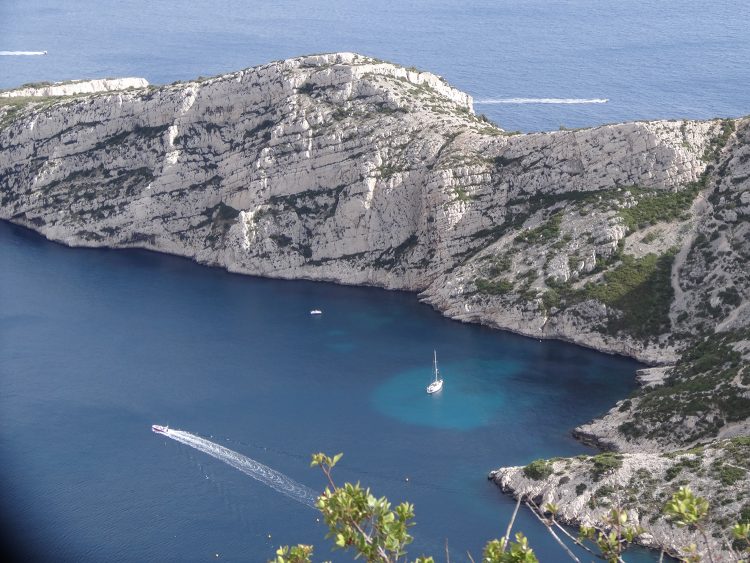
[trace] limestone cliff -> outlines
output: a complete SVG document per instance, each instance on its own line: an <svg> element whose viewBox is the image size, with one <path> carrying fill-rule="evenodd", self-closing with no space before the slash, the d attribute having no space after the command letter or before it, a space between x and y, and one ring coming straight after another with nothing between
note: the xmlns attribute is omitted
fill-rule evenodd
<svg viewBox="0 0 750 563"><path fill-rule="evenodd" d="M0 217L35 229L49 238L71 245L146 248L185 256L237 272L273 277L314 279L409 290L452 318L494 326L541 338L557 338L659 364L676 363L684 350L719 330L736 331L749 324L750 280L747 273L750 182L747 157L750 120L641 122L525 135L505 132L473 113L471 98L435 75L346 52L296 58L194 82L58 97L0 98ZM619 445L647 440L649 430L624 434L621 420L605 438ZM729 392L741 399L732 420L750 416L742 373ZM723 403L706 416L715 437L728 422ZM676 426L692 423L680 414Z"/></svg>

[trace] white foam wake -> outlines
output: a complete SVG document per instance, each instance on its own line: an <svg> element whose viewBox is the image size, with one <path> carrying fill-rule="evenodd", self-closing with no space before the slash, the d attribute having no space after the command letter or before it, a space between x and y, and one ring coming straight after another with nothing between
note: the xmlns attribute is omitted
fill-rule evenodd
<svg viewBox="0 0 750 563"><path fill-rule="evenodd" d="M312 489L295 481L287 476L267 466L248 457L205 439L185 431L169 429L161 434L211 456L223 462L298 502L313 508L319 495Z"/></svg>
<svg viewBox="0 0 750 563"><path fill-rule="evenodd" d="M48 51L0 51L0 56L39 56L46 55Z"/></svg>
<svg viewBox="0 0 750 563"><path fill-rule="evenodd" d="M604 104L610 100L603 98L593 98L589 99L577 98L500 98L498 99L493 99L475 100L473 104L480 105L513 104Z"/></svg>

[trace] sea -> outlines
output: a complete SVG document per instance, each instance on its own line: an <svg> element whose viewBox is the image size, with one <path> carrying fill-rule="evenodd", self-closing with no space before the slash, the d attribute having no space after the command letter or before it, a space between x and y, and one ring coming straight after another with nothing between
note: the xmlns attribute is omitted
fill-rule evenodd
<svg viewBox="0 0 750 563"><path fill-rule="evenodd" d="M594 453L571 437L571 428L600 414L634 390L636 362L563 343L538 340L445 319L410 293L233 275L182 259L138 250L70 249L9 223L0 223L0 514L3 541L27 561L266 561L283 544L314 543L317 560L349 560L323 538L326 530L310 500L326 486L320 471L308 466L312 452L345 453L333 476L340 483L357 481L395 502L412 501L416 512L411 556L427 553L457 561L478 559L485 541L503 534L515 504L486 479L489 470L545 457ZM0 89L40 81L141 75L156 84L222 73L293 56L320 52L353 51L435 72L474 97L476 109L508 130L539 131L642 119L699 119L750 114L750 12L737 2L572 0L418 1L303 0L190 2L171 0L3 0L0 4ZM542 561L560 561L564 557L543 526L522 509L515 527L525 532ZM423 391L432 376L433 350L446 383L441 394L429 396ZM655 554L636 549L627 561L653 561ZM151 432L152 423L179 431L166 436Z"/></svg>

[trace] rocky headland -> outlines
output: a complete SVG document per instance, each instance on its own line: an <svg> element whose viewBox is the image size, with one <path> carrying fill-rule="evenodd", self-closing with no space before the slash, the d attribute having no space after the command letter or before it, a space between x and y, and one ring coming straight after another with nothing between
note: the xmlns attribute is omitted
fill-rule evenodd
<svg viewBox="0 0 750 563"><path fill-rule="evenodd" d="M524 467L507 467L491 472L490 476L504 491L530 499L539 508L551 503L560 508L555 517L558 521L579 526L600 526L613 507L626 511L630 523L643 527L644 531L637 543L662 550L675 557L688 557L690 544L696 544L699 553L706 554L710 548L717 561L730 561L728 547L732 545L731 525L750 518L750 476L747 471L747 463L750 456L750 436L710 442L704 446L662 453L617 454L612 453L537 461ZM662 514L665 504L679 487L686 485L703 498L710 499L711 507L706 525L706 539L694 529L677 527Z"/></svg>
<svg viewBox="0 0 750 563"><path fill-rule="evenodd" d="M644 386L601 418L575 430L580 439L626 453L617 480L627 483L644 466L666 491L674 481L661 478L673 459L659 456L701 444L717 460L736 437L750 434L750 267L750 119L639 122L527 135L505 131L474 113L471 98L438 76L350 53L295 58L212 78L155 87L127 79L119 86L91 80L85 90L4 93L0 100L0 218L32 228L52 240L75 246L138 247L179 255L236 272L279 278L299 278L409 290L451 318L627 355L657 367L638 376ZM532 485L539 494L553 494L573 524L596 516L586 497L555 486L565 475L573 482L587 467L582 460L555 461L554 473L570 473ZM522 493L531 486L514 467L493 473L506 490ZM740 518L749 501L746 479L737 504L723 504L722 519ZM684 479L718 500L718 492L701 486L696 472L684 471ZM732 463L746 473L750 466L747 456Z"/></svg>

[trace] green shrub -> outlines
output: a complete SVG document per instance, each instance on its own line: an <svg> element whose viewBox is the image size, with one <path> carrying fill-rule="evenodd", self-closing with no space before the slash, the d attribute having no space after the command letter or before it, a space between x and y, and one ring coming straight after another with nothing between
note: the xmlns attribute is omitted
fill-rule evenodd
<svg viewBox="0 0 750 563"><path fill-rule="evenodd" d="M719 297L727 304L731 306L735 307L739 306L742 301L742 298L738 291L735 287L730 287L726 289L719 292Z"/></svg>
<svg viewBox="0 0 750 563"><path fill-rule="evenodd" d="M469 195L465 189L459 187L453 188L453 192L457 201L466 202L472 201L473 197Z"/></svg>
<svg viewBox="0 0 750 563"><path fill-rule="evenodd" d="M665 473L665 480L670 481L673 479L684 469L695 471L701 468L702 462L700 457L683 457L673 466L668 468Z"/></svg>
<svg viewBox="0 0 750 563"><path fill-rule="evenodd" d="M549 289L543 293L542 297L542 301L545 309L549 310L555 307L559 307L561 301L560 294L554 289Z"/></svg>
<svg viewBox="0 0 750 563"><path fill-rule="evenodd" d="M489 264L488 275L493 278L509 270L512 264L511 258L507 254L488 256Z"/></svg>
<svg viewBox="0 0 750 563"><path fill-rule="evenodd" d="M623 219L630 232L661 222L666 222L685 219L687 211L698 194L702 186L699 182L695 182L688 185L688 187L676 192L671 192L660 190L640 190L636 188L630 188L638 198L638 202L634 207L620 209L619 214ZM652 233L643 238L646 243L645 239L653 235L655 239L658 233Z"/></svg>
<svg viewBox="0 0 750 563"><path fill-rule="evenodd" d="M548 478L553 472L552 464L548 461L543 459L538 459L530 463L523 468L523 472L526 477L535 480L542 480Z"/></svg>
<svg viewBox="0 0 750 563"><path fill-rule="evenodd" d="M478 292L493 295L503 295L513 290L514 286L512 282L506 280L492 281L483 278L479 278L474 281Z"/></svg>
<svg viewBox="0 0 750 563"><path fill-rule="evenodd" d="M738 467L721 464L716 470L716 475L723 485L730 486L746 477L747 471L744 469Z"/></svg>
<svg viewBox="0 0 750 563"><path fill-rule="evenodd" d="M674 295L671 283L671 269L674 258L674 252L669 252L661 255L649 254L641 258L623 255L621 264L603 275L603 283L588 283L579 294L579 298L595 299L622 312L621 318L610 318L609 327L612 332L623 330L640 337L655 335L665 332L670 329L669 310Z"/></svg>
<svg viewBox="0 0 750 563"><path fill-rule="evenodd" d="M670 467L665 471L665 480L670 481L674 479L682 470L682 466L678 464Z"/></svg>
<svg viewBox="0 0 750 563"><path fill-rule="evenodd" d="M538 227L523 232L514 238L515 242L538 243L545 243L557 239L560 233L560 225L562 221L562 211L554 215L547 221Z"/></svg>
<svg viewBox="0 0 750 563"><path fill-rule="evenodd" d="M600 480L602 476L618 469L622 466L622 455L606 452L592 457L590 460L593 465L591 472L592 477L596 481Z"/></svg>
<svg viewBox="0 0 750 563"><path fill-rule="evenodd" d="M738 520L738 522L743 523L750 523L750 504L746 504L743 508L740 513Z"/></svg>
<svg viewBox="0 0 750 563"><path fill-rule="evenodd" d="M727 143L730 136L735 130L735 122L731 119L722 120L721 130L718 135L711 140L702 157L703 162L713 162L717 160L721 151Z"/></svg>
<svg viewBox="0 0 750 563"><path fill-rule="evenodd" d="M583 259L577 256L573 255L574 256L569 256L568 261L568 265L571 271L577 271L580 266L584 261Z"/></svg>
<svg viewBox="0 0 750 563"><path fill-rule="evenodd" d="M640 425L633 421L628 421L619 425L617 429L622 434L627 438L634 440L639 438L644 435L645 431L643 429Z"/></svg>

